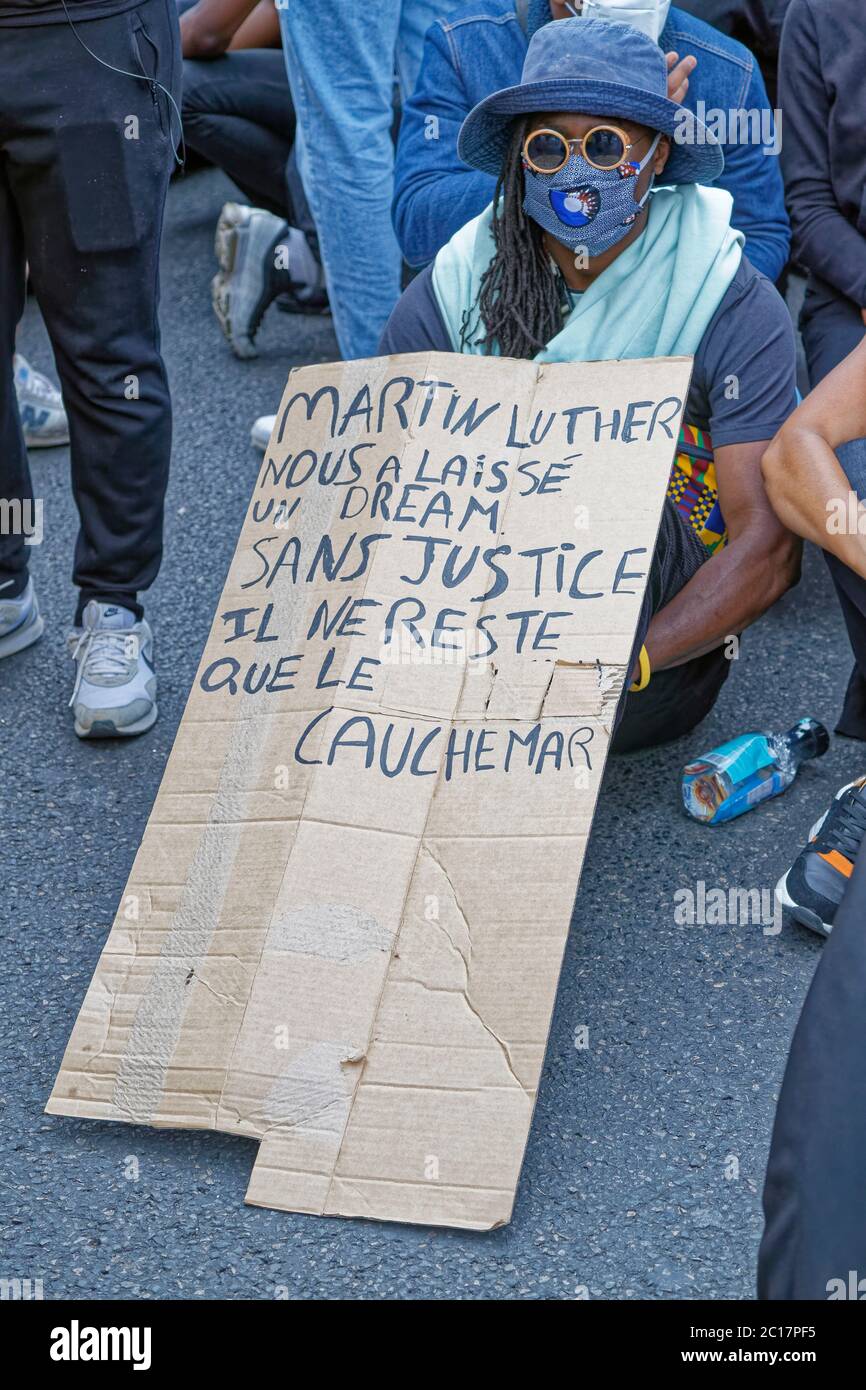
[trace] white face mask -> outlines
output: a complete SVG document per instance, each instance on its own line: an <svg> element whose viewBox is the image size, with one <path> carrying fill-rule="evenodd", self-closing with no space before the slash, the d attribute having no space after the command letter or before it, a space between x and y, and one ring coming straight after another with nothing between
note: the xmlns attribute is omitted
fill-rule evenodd
<svg viewBox="0 0 866 1390"><path fill-rule="evenodd" d="M584 18L613 20L629 24L658 42L668 16L671 0L583 0L582 7L575 1L573 8L574 12Z"/></svg>

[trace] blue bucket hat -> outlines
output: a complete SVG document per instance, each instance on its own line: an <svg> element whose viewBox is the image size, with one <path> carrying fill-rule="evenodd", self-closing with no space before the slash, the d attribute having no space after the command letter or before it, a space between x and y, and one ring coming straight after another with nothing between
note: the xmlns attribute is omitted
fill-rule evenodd
<svg viewBox="0 0 866 1390"><path fill-rule="evenodd" d="M533 112L571 111L594 116L629 119L671 137L670 155L658 184L712 183L724 169L724 158L718 140L694 114L667 97L667 59L654 41L627 23L576 18L547 23L531 37L519 85L500 90L476 105L463 122L458 141L458 154L466 164L498 176L507 150L513 118Z"/></svg>

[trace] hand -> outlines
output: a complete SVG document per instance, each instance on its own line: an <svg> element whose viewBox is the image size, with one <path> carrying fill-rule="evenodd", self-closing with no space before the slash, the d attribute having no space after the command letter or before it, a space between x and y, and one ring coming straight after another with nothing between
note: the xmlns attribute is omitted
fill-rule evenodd
<svg viewBox="0 0 866 1390"><path fill-rule="evenodd" d="M861 318L865 326L866 324L866 308L862 308L860 312L861 312Z"/></svg>
<svg viewBox="0 0 866 1390"><path fill-rule="evenodd" d="M668 71L668 99L680 104L684 101L689 85L689 77L698 64L695 56L687 55L681 60L676 52L671 51L666 56Z"/></svg>

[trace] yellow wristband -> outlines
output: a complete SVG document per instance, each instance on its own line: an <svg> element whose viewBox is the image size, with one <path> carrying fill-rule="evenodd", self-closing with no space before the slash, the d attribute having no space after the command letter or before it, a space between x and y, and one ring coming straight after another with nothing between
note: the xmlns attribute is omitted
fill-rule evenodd
<svg viewBox="0 0 866 1390"><path fill-rule="evenodd" d="M629 687L629 692L639 692L643 690L648 686L651 676L651 667L647 651L645 645L642 645L640 650L639 659L640 675L638 680L632 683Z"/></svg>

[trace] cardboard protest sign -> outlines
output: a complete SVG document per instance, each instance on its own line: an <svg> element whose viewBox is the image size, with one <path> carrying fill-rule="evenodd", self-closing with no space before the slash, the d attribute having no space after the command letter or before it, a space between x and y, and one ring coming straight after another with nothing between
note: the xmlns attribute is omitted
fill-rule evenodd
<svg viewBox="0 0 866 1390"><path fill-rule="evenodd" d="M307 368L292 372L188 704L115 921L87 993L47 1108L50 1113L228 1131L261 1141L246 1200L282 1209L486 1228L508 1221L527 1139L577 883L653 549L690 372L690 358L552 366L433 353Z"/></svg>

